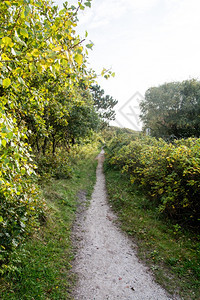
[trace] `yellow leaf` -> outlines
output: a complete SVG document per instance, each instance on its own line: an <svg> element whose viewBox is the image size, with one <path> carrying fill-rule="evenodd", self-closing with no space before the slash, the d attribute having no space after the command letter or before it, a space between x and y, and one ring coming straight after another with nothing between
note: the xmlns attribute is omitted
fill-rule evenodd
<svg viewBox="0 0 200 300"><path fill-rule="evenodd" d="M10 1L5 1L5 5L6 3L8 6L12 6L11 5Z"/></svg>
<svg viewBox="0 0 200 300"><path fill-rule="evenodd" d="M60 46L58 46L54 48L53 51L61 51L62 49L62 47Z"/></svg>
<svg viewBox="0 0 200 300"><path fill-rule="evenodd" d="M11 82L12 81L8 78L5 78L3 81L3 87L6 88L10 86Z"/></svg>
<svg viewBox="0 0 200 300"><path fill-rule="evenodd" d="M38 72L43 72L43 67L41 65L37 65L37 68Z"/></svg>
<svg viewBox="0 0 200 300"><path fill-rule="evenodd" d="M34 49L31 53L34 57L38 57L40 54L41 53L37 50L39 49Z"/></svg>
<svg viewBox="0 0 200 300"><path fill-rule="evenodd" d="M4 52L1 56L2 60L10 60L10 59Z"/></svg>
<svg viewBox="0 0 200 300"><path fill-rule="evenodd" d="M3 147L6 147L6 140L2 140L1 143Z"/></svg>
<svg viewBox="0 0 200 300"><path fill-rule="evenodd" d="M70 35L67 35L68 40L72 40L74 38Z"/></svg>
<svg viewBox="0 0 200 300"><path fill-rule="evenodd" d="M11 38L6 36L7 37L3 37L1 41L3 47L4 45L7 46L12 46L13 44Z"/></svg>

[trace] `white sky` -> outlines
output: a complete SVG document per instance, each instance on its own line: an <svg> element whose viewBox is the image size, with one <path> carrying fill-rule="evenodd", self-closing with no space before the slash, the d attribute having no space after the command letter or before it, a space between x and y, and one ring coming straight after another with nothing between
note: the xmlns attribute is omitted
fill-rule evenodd
<svg viewBox="0 0 200 300"><path fill-rule="evenodd" d="M116 121L123 126L133 128L129 118L124 117L118 110L138 91L143 96L148 88L172 81L180 81L192 78L199 79L200 71L200 0L92 0L92 7L80 13L79 21L78 33L83 36L86 29L88 32L88 39L94 43L94 48L89 54L89 60L92 68L99 74L103 68L111 68L116 74L115 78L107 80L99 78L98 82L105 91L105 92L119 101L116 110L117 114ZM135 103L136 99L134 97L128 103L126 109L132 107L136 107ZM54 0L54 2L62 6L63 0ZM72 0L67 0L74 5L78 1Z"/></svg>

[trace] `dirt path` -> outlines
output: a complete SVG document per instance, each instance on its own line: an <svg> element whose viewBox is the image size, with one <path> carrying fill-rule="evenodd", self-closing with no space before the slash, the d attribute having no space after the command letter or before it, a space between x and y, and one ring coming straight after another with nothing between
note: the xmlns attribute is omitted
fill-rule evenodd
<svg viewBox="0 0 200 300"><path fill-rule="evenodd" d="M113 300L118 299L122 300L135 299L146 300L144 299L157 300L171 299L161 287L154 282L152 276L144 265L139 262L132 245L128 239L116 226L113 222L116 218L107 203L107 196L105 186L105 179L102 168L104 156L102 151L98 157L97 179L90 206L82 215L79 219L78 230L76 230L76 237L79 241L77 254L74 265L74 270L77 274L79 279L74 296L76 300L81 300L85 299L90 300Z"/></svg>

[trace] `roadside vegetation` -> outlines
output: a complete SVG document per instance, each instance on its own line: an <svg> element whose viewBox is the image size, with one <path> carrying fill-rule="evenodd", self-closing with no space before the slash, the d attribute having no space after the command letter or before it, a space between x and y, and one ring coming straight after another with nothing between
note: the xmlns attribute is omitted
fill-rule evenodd
<svg viewBox="0 0 200 300"><path fill-rule="evenodd" d="M145 260L152 270L156 277L157 281L171 293L180 295L184 299L198 299L200 296L199 292L200 282L200 247L199 224L199 139L178 140L171 144L164 141L141 135L113 128L110 132L106 133L107 138L105 170L107 187L110 201L114 209L117 213L123 230L137 242L139 257Z"/></svg>
<svg viewBox="0 0 200 300"><path fill-rule="evenodd" d="M83 184L88 187L92 184L89 178L90 170L93 175L94 168L90 159L96 151L101 139L98 134L99 130L106 125L109 120L114 118L115 113L113 109L117 102L112 97L105 95L103 90L96 83L97 76L93 70L88 68L88 52L93 46L92 42L87 40L88 33L83 37L79 36L76 31L79 11L89 8L92 0L79 1L76 7L66 2L61 10L50 0L11 0L9 1L0 1L0 21L1 25L0 40L0 277L0 284L1 299L49 299L66 299L67 293L63 295L64 287L60 288L63 276L59 266L64 264L63 273L68 274L70 260L72 255L70 251L70 230L76 206L76 194ZM115 75L104 68L101 75L107 78Z"/></svg>
<svg viewBox="0 0 200 300"><path fill-rule="evenodd" d="M0 299L12 299L71 299L70 293L71 293L75 280L74 276L71 271L73 256L74 251L71 238L71 231L75 216L78 200L78 193L81 189L85 191L87 198L90 198L96 178L96 167L97 161L94 159L98 152L98 147L93 144L90 151L93 147L93 151L89 153L86 149L82 149L82 153L79 152L79 157L76 156L76 162L73 166L73 172L69 178L65 178L59 179L53 178L41 181L41 189L46 204L45 217L33 235L12 253L10 264L14 270L7 272L0 282Z"/></svg>

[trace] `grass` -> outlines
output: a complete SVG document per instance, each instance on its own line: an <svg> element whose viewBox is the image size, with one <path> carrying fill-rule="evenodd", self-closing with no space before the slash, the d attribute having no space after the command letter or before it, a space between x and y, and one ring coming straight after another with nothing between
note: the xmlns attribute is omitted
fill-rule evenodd
<svg viewBox="0 0 200 300"><path fill-rule="evenodd" d="M95 160L95 155L78 163L74 168L72 178L68 179L56 180L52 179L42 187L44 197L47 203L47 218L44 223L32 237L20 248L13 254L12 260L16 268L15 272L10 273L0 281L0 299L5 300L12 299L16 299L20 300L27 299L35 300L40 299L72 299L71 293L75 280L71 270L71 264L73 257L73 249L71 239L71 230L74 219L77 206L77 193L81 190L85 190L89 198L91 196L96 177L95 171L97 162Z"/></svg>
<svg viewBox="0 0 200 300"><path fill-rule="evenodd" d="M137 243L138 255L151 269L155 275L156 281L162 285L169 293L181 296L181 299L200 299L200 236L182 229L176 224L172 224L169 220L163 219L158 214L155 208L151 207L148 201L136 187L131 186L127 177L116 170L105 167L106 181L107 188L110 201L113 208L117 213L119 218L122 229Z"/></svg>

